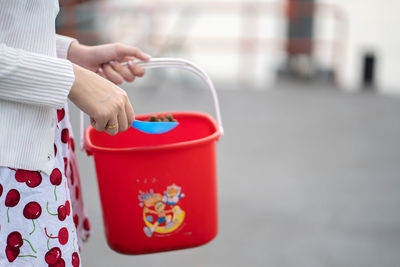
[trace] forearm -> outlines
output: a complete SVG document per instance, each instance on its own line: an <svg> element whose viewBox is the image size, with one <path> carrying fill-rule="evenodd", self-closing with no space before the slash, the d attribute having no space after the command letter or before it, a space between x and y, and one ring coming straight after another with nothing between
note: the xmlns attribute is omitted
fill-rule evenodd
<svg viewBox="0 0 400 267"><path fill-rule="evenodd" d="M83 45L77 42L71 42L67 55L67 59L71 61L71 62L83 67L87 68L86 58L88 53L89 53L90 47L85 45Z"/></svg>
<svg viewBox="0 0 400 267"><path fill-rule="evenodd" d="M5 44L0 44L0 62L2 62L0 69L0 98L6 100L36 105L47 106L55 108L60 108L66 103L68 95L74 81L74 75L71 62L63 59L48 56L6 46Z"/></svg>

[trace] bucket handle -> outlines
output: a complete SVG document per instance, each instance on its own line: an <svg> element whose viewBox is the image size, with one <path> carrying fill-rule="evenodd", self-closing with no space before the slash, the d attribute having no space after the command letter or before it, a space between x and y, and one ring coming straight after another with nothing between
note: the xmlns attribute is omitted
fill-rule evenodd
<svg viewBox="0 0 400 267"><path fill-rule="evenodd" d="M136 61L135 63L139 66L146 69L159 68L173 68L184 69L189 71L195 74L203 80L211 91L213 99L217 122L222 136L224 133L218 98L215 88L211 80L207 74L199 67L193 63L189 61L184 59L174 58L153 58L148 61ZM80 111L80 146L81 150L84 150L84 115L83 111Z"/></svg>

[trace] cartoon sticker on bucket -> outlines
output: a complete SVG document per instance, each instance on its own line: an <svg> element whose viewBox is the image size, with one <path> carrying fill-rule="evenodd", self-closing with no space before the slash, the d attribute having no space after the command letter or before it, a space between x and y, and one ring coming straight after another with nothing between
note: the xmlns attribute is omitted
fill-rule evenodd
<svg viewBox="0 0 400 267"><path fill-rule="evenodd" d="M162 235L173 232L181 226L185 217L185 211L182 210L178 204L180 200L184 196L180 187L174 184L173 185L167 186L167 188L163 195L159 193L154 193L153 189L148 192L139 191L139 195L138 198L140 202L139 205L143 207L143 219L146 225L143 229L146 236L151 238L154 232Z"/></svg>

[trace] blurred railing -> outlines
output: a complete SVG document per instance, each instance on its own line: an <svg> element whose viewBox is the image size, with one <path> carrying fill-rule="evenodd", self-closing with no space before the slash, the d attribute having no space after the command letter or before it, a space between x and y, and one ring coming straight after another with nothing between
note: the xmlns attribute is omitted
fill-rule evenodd
<svg viewBox="0 0 400 267"><path fill-rule="evenodd" d="M328 4L316 4L300 3L296 5L296 18L303 17L318 16L319 13L329 14L334 22L333 35L331 39L288 39L283 31L281 35L268 38L259 35L261 18L273 18L277 21L286 21L293 18L293 10L283 3L265 3L253 1L236 2L236 1L213 2L157 1L149 1L139 4L131 2L118 6L118 2L106 1L69 1L62 7L62 11L58 21L58 29L60 33L76 37L84 43L93 44L101 42L114 42L122 39L126 42L136 44L152 52L153 56L164 55L169 53L173 48L175 55L182 50L189 39L199 45L204 52L214 51L218 50L222 52L228 47L236 45L239 58L237 65L237 77L249 79L254 74L251 68L246 68L242 66L253 66L261 50L272 47L277 50L286 53L289 42L300 47L304 44L311 41L314 48L324 48L330 50L331 60L331 68L335 74L334 79L337 84L341 84L341 78L346 69L346 54L348 34L348 19L343 9L337 6ZM239 37L213 36L193 36L189 33L197 20L202 14L236 14L240 17ZM145 26L142 32L137 31L137 36L129 40L134 25L127 25L125 29L117 28L118 36L113 35L112 31L104 32L108 24L113 18L140 19ZM175 24L166 32L164 26L170 16L175 16Z"/></svg>

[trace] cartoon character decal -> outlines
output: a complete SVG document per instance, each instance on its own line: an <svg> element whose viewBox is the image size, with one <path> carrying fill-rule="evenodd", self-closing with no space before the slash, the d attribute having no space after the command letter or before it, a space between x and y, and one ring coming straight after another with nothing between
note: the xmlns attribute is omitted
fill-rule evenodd
<svg viewBox="0 0 400 267"><path fill-rule="evenodd" d="M169 186L168 186L166 191L164 193L163 202L169 205L176 205L183 196L184 198L184 194L182 193L181 192L181 187L177 186L174 184Z"/></svg>
<svg viewBox="0 0 400 267"><path fill-rule="evenodd" d="M146 226L142 229L147 237L152 237L155 232L161 235L173 232L181 226L185 217L185 212L177 204L184 195L181 191L181 187L174 184L166 187L168 188L163 195L156 193L151 189L150 192L145 192L139 191L139 195L138 198L140 202L139 204L143 209L143 219Z"/></svg>

